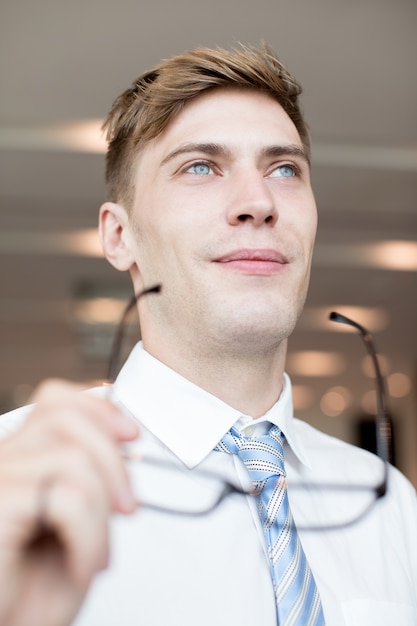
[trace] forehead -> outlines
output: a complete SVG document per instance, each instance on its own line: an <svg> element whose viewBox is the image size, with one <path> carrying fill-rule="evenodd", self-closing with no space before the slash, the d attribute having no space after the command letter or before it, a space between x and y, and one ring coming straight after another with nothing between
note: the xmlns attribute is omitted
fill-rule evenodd
<svg viewBox="0 0 417 626"><path fill-rule="evenodd" d="M168 125L161 135L151 141L144 148L144 152L163 153L187 142L216 142L230 146L266 144L265 142L303 146L299 134L294 124L280 104L269 95L261 92L230 88L207 91L186 103L180 112Z"/></svg>

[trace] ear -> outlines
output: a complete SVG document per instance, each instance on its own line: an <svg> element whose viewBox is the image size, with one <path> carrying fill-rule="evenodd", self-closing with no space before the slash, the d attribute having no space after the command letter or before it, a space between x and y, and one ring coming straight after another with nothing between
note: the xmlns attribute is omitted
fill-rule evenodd
<svg viewBox="0 0 417 626"><path fill-rule="evenodd" d="M134 257L127 243L129 240L129 220L125 209L120 205L106 201L101 207L99 217L99 235L103 251L107 259L114 267L120 271L125 271L131 269L135 262Z"/></svg>

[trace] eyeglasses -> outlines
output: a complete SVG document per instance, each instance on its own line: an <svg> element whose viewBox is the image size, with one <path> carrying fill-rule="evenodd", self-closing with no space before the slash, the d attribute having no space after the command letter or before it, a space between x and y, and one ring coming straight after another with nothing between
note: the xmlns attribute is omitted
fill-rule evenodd
<svg viewBox="0 0 417 626"><path fill-rule="evenodd" d="M377 456L369 483L362 480L362 475L356 482L298 481L287 480L289 495L294 497L294 504L300 503L300 509L296 517L298 530L321 531L347 527L360 521L372 510L377 501L386 494L387 488L389 449L391 440L391 428L387 413L385 387L371 333L358 323L333 311L329 316L332 321L347 324L358 330L372 361L375 373L377 403L376 410ZM138 481L143 487L138 499L141 506L169 514L191 516L207 515L215 509L227 498L234 495L253 496L259 495L255 488L243 489L215 471L198 468L191 470L187 468L178 460L166 459L159 449L154 456L131 453L126 447L126 461L130 464L132 473L138 472ZM108 380L111 385L115 381L119 368L121 351L129 314L141 297L161 292L161 285L155 285L133 296L123 314L116 332L108 366ZM328 504L323 507L323 500Z"/></svg>

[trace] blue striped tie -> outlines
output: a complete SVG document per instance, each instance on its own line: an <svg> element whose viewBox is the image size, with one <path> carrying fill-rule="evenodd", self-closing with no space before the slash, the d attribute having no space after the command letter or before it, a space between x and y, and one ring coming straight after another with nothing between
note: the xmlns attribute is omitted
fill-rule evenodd
<svg viewBox="0 0 417 626"><path fill-rule="evenodd" d="M313 576L300 542L290 509L286 486L286 475L284 467L283 445L284 435L277 426L272 426L268 433L261 437L253 439L242 437L234 427L226 434L215 449L238 455L244 463L257 490L261 490L258 496L258 510L267 542L272 577L276 601L278 622L279 626L324 626L324 619L319 596Z"/></svg>

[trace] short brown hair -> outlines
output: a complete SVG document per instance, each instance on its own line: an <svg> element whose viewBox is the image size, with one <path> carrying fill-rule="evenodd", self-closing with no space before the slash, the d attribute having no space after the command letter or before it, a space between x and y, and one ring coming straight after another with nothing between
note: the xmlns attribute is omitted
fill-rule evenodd
<svg viewBox="0 0 417 626"><path fill-rule="evenodd" d="M160 135L181 110L185 103L206 91L218 88L234 88L252 90L268 94L281 105L296 127L307 154L311 153L308 128L301 112L298 99L302 88L272 52L265 42L260 48L242 46L229 50L222 49L198 48L164 61L138 78L131 86L116 99L103 127L107 131L108 149L106 161L107 200L122 203L129 212L134 200L133 169L140 151L146 143Z"/></svg>

